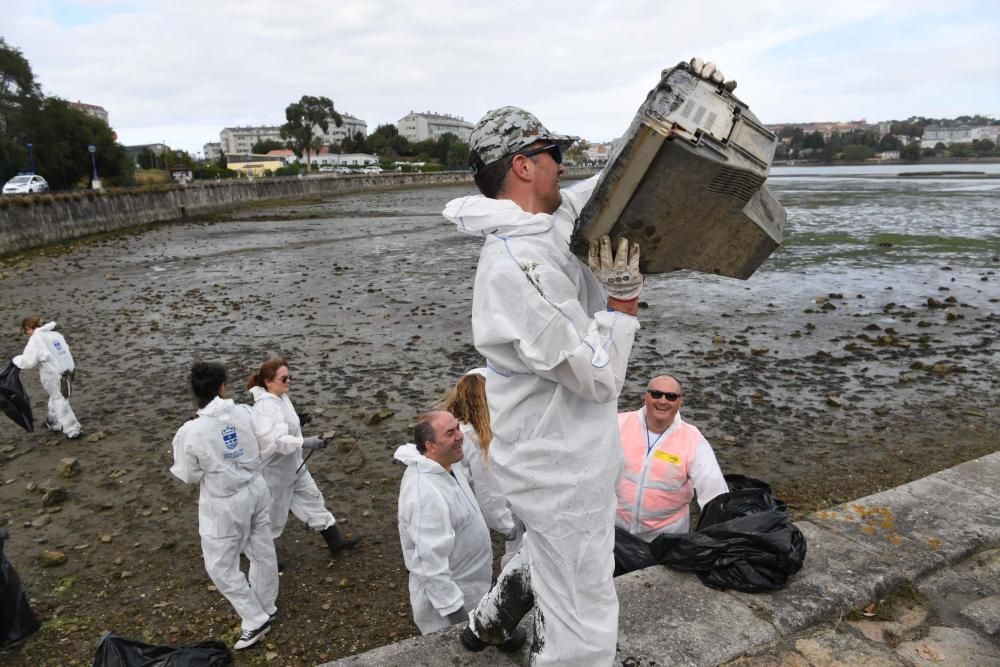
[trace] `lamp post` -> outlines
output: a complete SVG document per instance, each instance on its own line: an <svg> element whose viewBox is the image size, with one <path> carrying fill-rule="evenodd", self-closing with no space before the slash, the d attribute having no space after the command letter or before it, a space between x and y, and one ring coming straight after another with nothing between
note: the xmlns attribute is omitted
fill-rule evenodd
<svg viewBox="0 0 1000 667"><path fill-rule="evenodd" d="M35 168L34 170L33 153L33 143L30 142L26 144L29 154L29 165L30 173L34 174Z"/></svg>
<svg viewBox="0 0 1000 667"><path fill-rule="evenodd" d="M95 156L96 150L96 146L92 144L87 146L91 157L93 169L92 182L92 189L97 190L101 190L101 183L98 176L96 165L96 160Z"/></svg>

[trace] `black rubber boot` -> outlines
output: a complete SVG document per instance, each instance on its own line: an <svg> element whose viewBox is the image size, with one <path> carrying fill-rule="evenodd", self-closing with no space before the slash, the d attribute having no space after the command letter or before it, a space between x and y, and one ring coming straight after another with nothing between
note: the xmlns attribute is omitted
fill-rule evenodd
<svg viewBox="0 0 1000 667"><path fill-rule="evenodd" d="M353 548L361 541L361 537L357 537L349 539L344 537L340 532L336 524L335 524L320 532L326 542L329 550L334 555L344 549Z"/></svg>

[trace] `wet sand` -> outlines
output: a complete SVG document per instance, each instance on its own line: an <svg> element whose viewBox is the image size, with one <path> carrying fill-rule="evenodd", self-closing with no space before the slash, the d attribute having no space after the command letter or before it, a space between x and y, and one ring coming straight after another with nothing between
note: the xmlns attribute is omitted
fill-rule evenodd
<svg viewBox="0 0 1000 667"><path fill-rule="evenodd" d="M95 641L106 630L156 643L185 643L213 637L233 641L239 621L204 573L197 534L196 491L169 475L171 436L195 411L185 389L188 366L196 358L222 361L231 372L230 394L245 402L242 380L262 360L277 353L290 358L293 403L312 419L305 432L338 431L337 444L313 456L308 465L344 532L365 536L361 548L330 560L321 539L292 518L276 547L289 568L282 577L278 621L263 645L238 656L238 664L316 664L415 634L396 529L396 500L402 469L390 456L408 437L412 416L432 405L461 373L482 363L471 344L470 307L479 240L457 234L436 212L464 187L352 196L244 211L219 220L177 224L0 259L4 355L19 354L26 340L16 330L21 317L32 313L58 321L79 365L74 403L85 437L73 442L39 429L27 435L6 419L0 426L0 518L13 535L6 548L46 629L0 659L11 665L90 665ZM684 413L713 443L725 471L765 478L797 514L888 488L997 449L1000 418L995 381L999 367L996 258L991 270L914 266L886 276L869 276L860 285L823 275L782 282L779 294L765 272L745 282L682 274L650 277L622 409L639 408L646 379L667 371L681 378L689 397ZM39 426L44 419L44 396L34 372L25 372ZM71 479L57 475L63 457L77 457L82 472ZM44 549L66 553L65 564L45 568L38 560ZM67 490L66 501L45 507L42 493L53 486Z"/></svg>

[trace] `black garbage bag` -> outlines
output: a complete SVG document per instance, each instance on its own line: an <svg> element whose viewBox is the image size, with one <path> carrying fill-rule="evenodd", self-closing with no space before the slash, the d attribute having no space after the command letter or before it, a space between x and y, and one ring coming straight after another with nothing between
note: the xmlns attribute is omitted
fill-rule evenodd
<svg viewBox="0 0 1000 667"><path fill-rule="evenodd" d="M93 667L221 667L233 664L234 658L228 647L220 640L207 640L184 646L156 646L120 636L110 632L105 632L97 646Z"/></svg>
<svg viewBox="0 0 1000 667"><path fill-rule="evenodd" d="M617 526L615 526L615 535L614 558L615 566L613 576L616 577L626 573L645 568L657 564L657 562L649 548L649 544Z"/></svg>
<svg viewBox="0 0 1000 667"><path fill-rule="evenodd" d="M20 380L19 374L21 370L10 360L0 370L0 408L16 423L27 431L33 431L33 420L30 399Z"/></svg>
<svg viewBox="0 0 1000 667"><path fill-rule="evenodd" d="M739 475L725 475L731 491L708 502L701 514L696 532L658 536L649 546L657 562L679 570L697 573L704 584L713 588L755 592L777 590L786 586L788 577L801 570L808 546L801 532L788 518L785 504L775 497L766 482Z"/></svg>
<svg viewBox="0 0 1000 667"><path fill-rule="evenodd" d="M4 555L4 544L10 535L6 529L0 529L0 646L26 638L38 630L40 625L31 609L17 573L13 566Z"/></svg>

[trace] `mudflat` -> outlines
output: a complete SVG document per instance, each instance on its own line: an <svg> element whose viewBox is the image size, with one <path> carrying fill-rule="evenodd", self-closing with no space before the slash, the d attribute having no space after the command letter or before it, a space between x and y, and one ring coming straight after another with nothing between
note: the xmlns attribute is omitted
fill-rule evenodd
<svg viewBox="0 0 1000 667"><path fill-rule="evenodd" d="M336 442L307 463L344 533L365 537L359 548L330 558L321 539L293 517L276 545L284 572L274 628L259 645L237 655L237 664L312 665L414 635L396 524L396 502L403 466L391 460L394 449L407 441L413 417L433 404L465 370L483 365L472 344L469 314L480 240L458 233L437 214L447 200L470 190L450 187L357 195L244 210L222 218L166 225L0 259L0 350L11 357L24 347L17 325L29 313L58 322L79 364L72 403L84 428L83 439L71 441L43 429L45 396L33 371L23 373L35 410L36 431L26 434L5 418L0 425L0 522L12 533L5 552L17 569L44 629L0 656L5 665L90 665L96 641L105 630L157 644L184 644L215 637L232 644L240 621L203 571L197 527L197 488L183 484L169 474L172 434L196 412L185 384L194 359L220 361L230 370L229 396L248 403L242 381L266 357L286 356L293 376L290 399L309 418L306 435L337 430ZM894 486L997 449L1000 415L995 379L999 372L997 250L973 245L964 262L928 252L896 262L886 259L907 243L899 239L864 246L874 259L850 263L823 259L824 241L791 229L790 241L747 282L694 274L650 275L643 294L642 320L620 409L638 409L648 377L665 372L678 376L688 394L683 416L699 427L715 448L724 470L769 481L796 515ZM803 192L784 192L792 223L809 216ZM45 565L45 551L65 554L62 565ZM59 473L65 458L76 458L79 471Z"/></svg>

